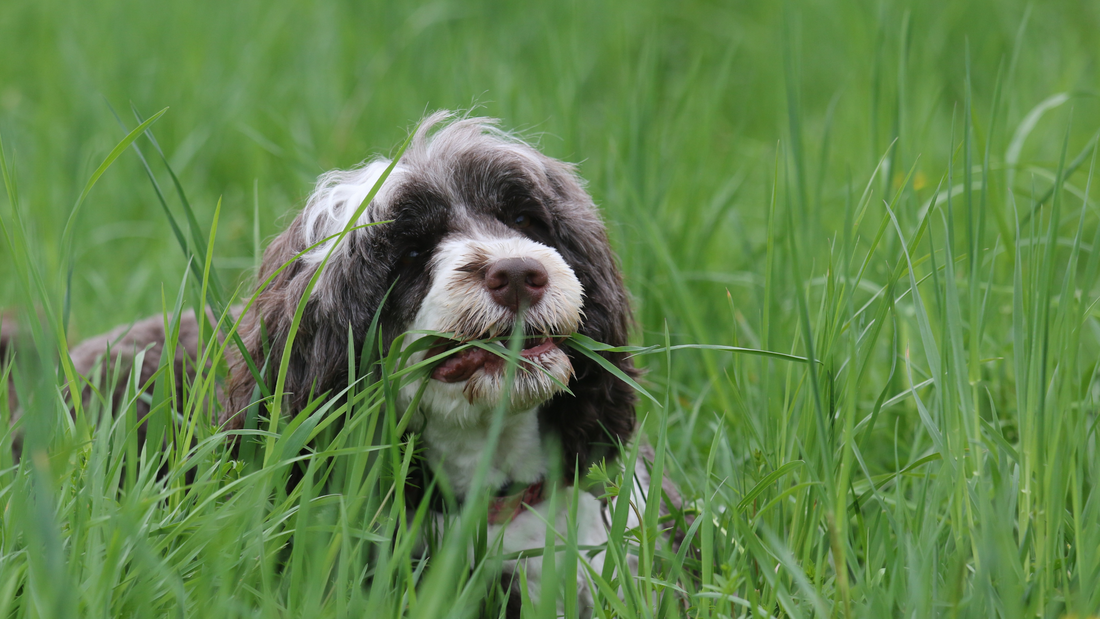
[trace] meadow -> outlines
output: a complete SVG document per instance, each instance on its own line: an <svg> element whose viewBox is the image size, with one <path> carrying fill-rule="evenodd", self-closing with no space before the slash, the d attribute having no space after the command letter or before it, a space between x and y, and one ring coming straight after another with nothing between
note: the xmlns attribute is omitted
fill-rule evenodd
<svg viewBox="0 0 1100 619"><path fill-rule="evenodd" d="M427 562L418 556L399 483L415 446L402 441L383 384L363 385L337 411L321 402L305 415L265 426L238 460L203 411L220 379L222 349L211 346L214 371L174 404L162 382L146 396L156 408L157 431L182 434L169 450L144 449L135 442L133 414L104 415L112 404L98 399L70 416L63 359L67 344L145 316L246 297L261 248L303 203L319 173L394 151L425 112L449 107L500 118L552 156L578 163L608 226L635 304L637 363L646 369L638 414L695 519L680 553L661 542L654 513L639 531L615 530L614 557L637 551L642 565L637 579L594 573L599 617L1084 617L1100 615L1100 309L1096 148L1100 130L1100 4L1068 1L903 2L899 1L527 3L484 1L413 3L264 1L6 0L0 10L0 127L5 193L0 200L0 300L30 332L12 374L23 408L23 459L12 460L8 380L0 380L0 617L477 617L498 557L486 551L466 570L464 548L479 532L473 512ZM577 616L571 568L584 551L565 530L546 586L558 588L565 616ZM527 616L556 616L555 597L547 595ZM336 431L324 421L340 411L353 420ZM303 444L319 435L326 445L301 456ZM295 467L304 481L285 483Z"/></svg>

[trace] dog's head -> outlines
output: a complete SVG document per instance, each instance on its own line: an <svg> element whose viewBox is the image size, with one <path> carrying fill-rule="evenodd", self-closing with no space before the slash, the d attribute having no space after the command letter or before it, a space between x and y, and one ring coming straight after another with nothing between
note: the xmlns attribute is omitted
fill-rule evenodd
<svg viewBox="0 0 1100 619"><path fill-rule="evenodd" d="M296 308L318 266L332 253L312 292L292 350L287 379L292 408L299 409L314 395L338 392L348 384L349 333L358 352L377 312L384 346L389 347L402 333L424 330L454 333L458 341L508 335L520 311L526 326L521 366L508 394L513 408L539 407L540 426L558 435L566 456L566 473L617 443L629 437L634 425L633 390L588 358L560 347L557 337L577 332L613 346L626 345L631 315L627 296L597 210L572 166L546 156L485 118L457 118L441 111L424 119L409 145L356 224L389 222L352 231L334 249L327 239L344 229L391 162L379 158L357 169L324 174L303 211L267 249L258 277L261 282L276 274L242 324L242 339L258 367L265 363L265 350L282 351ZM418 408L426 419L439 415L473 423L504 398L504 362L490 351L473 347L452 354L433 368ZM231 352L225 415L240 424L239 412L250 403L255 383L242 358ZM433 341L431 348L414 354L413 361L454 348L456 342ZM630 375L635 371L623 354L610 353L606 358ZM403 347L416 338L415 334L403 338ZM268 367L278 367L277 359L266 359Z"/></svg>

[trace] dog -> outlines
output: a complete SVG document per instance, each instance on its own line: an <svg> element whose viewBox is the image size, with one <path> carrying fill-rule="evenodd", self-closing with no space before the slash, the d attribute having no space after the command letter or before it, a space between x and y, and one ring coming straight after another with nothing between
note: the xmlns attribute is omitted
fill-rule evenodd
<svg viewBox="0 0 1100 619"><path fill-rule="evenodd" d="M219 423L227 430L241 429L257 390L257 376L248 366L274 368L287 363L285 414L301 411L315 394L340 393L349 385L348 340L359 351L377 315L382 346L412 346L426 331L454 334L450 340L434 340L410 356L410 363L441 357L422 382L403 386L398 397L403 407L420 397L410 429L422 436L426 477L443 478L459 502L478 489L471 487L498 403L508 404L486 484L497 491L489 509L490 539L502 538L504 552L543 548L546 520L565 527L566 508L548 514L547 489L566 486L600 460L613 460L635 432L635 390L595 361L562 345L561 337L579 334L613 347L626 346L632 319L629 297L597 209L575 167L545 155L492 120L437 111L420 122L397 163L378 157L356 168L324 173L302 211L267 247L256 280L270 283L259 292L238 329L244 347L227 347L228 376L220 398ZM76 370L89 372L96 354L110 344L119 351L154 344L144 363L155 370L164 334L162 318L153 318L74 348ZM582 491L577 497L578 544L598 545L607 541L608 503ZM521 314L525 328L519 365L510 384L505 380L505 360L479 346L455 349L466 341L508 337ZM194 313L182 320L184 337L176 361L181 372L197 357ZM296 309L308 290L309 297L288 360L278 358L289 336ZM515 561L505 564L509 615L519 611ZM604 359L628 377L640 375L624 352L602 352ZM525 560L530 596L538 599L539 558ZM640 489L631 499L641 504L650 479L642 457L635 471ZM578 583L582 604L593 604L581 569ZM663 483L671 505L680 503L673 487ZM591 558L595 570L602 566L602 554ZM375 196L351 221L375 188Z"/></svg>

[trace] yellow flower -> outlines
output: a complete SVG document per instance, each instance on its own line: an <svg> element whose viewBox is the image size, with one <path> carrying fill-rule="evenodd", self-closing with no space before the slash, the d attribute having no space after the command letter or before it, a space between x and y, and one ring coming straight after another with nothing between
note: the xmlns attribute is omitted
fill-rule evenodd
<svg viewBox="0 0 1100 619"><path fill-rule="evenodd" d="M919 190L927 186L927 178L923 172L917 171L914 175L912 181L912 186L913 190ZM899 173L894 176L892 181L893 189L899 189L905 178L902 174Z"/></svg>
<svg viewBox="0 0 1100 619"><path fill-rule="evenodd" d="M927 185L927 177L923 172L919 171L915 175L913 181L913 189L918 191L923 188Z"/></svg>

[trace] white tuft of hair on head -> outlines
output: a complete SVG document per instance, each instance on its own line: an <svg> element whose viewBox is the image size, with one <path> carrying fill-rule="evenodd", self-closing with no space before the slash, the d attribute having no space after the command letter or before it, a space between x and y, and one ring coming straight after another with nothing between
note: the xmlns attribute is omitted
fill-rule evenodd
<svg viewBox="0 0 1100 619"><path fill-rule="evenodd" d="M347 228L353 216L383 176L391 161L384 158L376 158L355 169L330 171L321 176L302 213L304 241L306 247L338 234ZM391 172L374 197L373 203L363 211L355 225L363 225L384 220L386 213L379 206L387 203L386 197L400 182L405 170L399 164ZM302 256L302 261L311 266L315 266L322 262L337 239L330 239ZM333 252L332 260L338 260L346 247L346 238Z"/></svg>
<svg viewBox="0 0 1100 619"><path fill-rule="evenodd" d="M498 119L464 116L440 110L426 117L415 131L407 149L376 194L372 203L355 222L357 226L385 220L388 216L388 196L415 170L431 170L430 161L448 160L472 149L488 152L506 152L524 161L534 170L545 172L544 164L534 146L516 134L500 129ZM302 213L305 246L311 245L338 234L348 226L352 216L382 177L392 160L378 157L350 170L334 170L321 175ZM333 238L303 255L302 261L311 266L320 265L335 242ZM330 262L339 262L347 242L342 242L333 252Z"/></svg>

